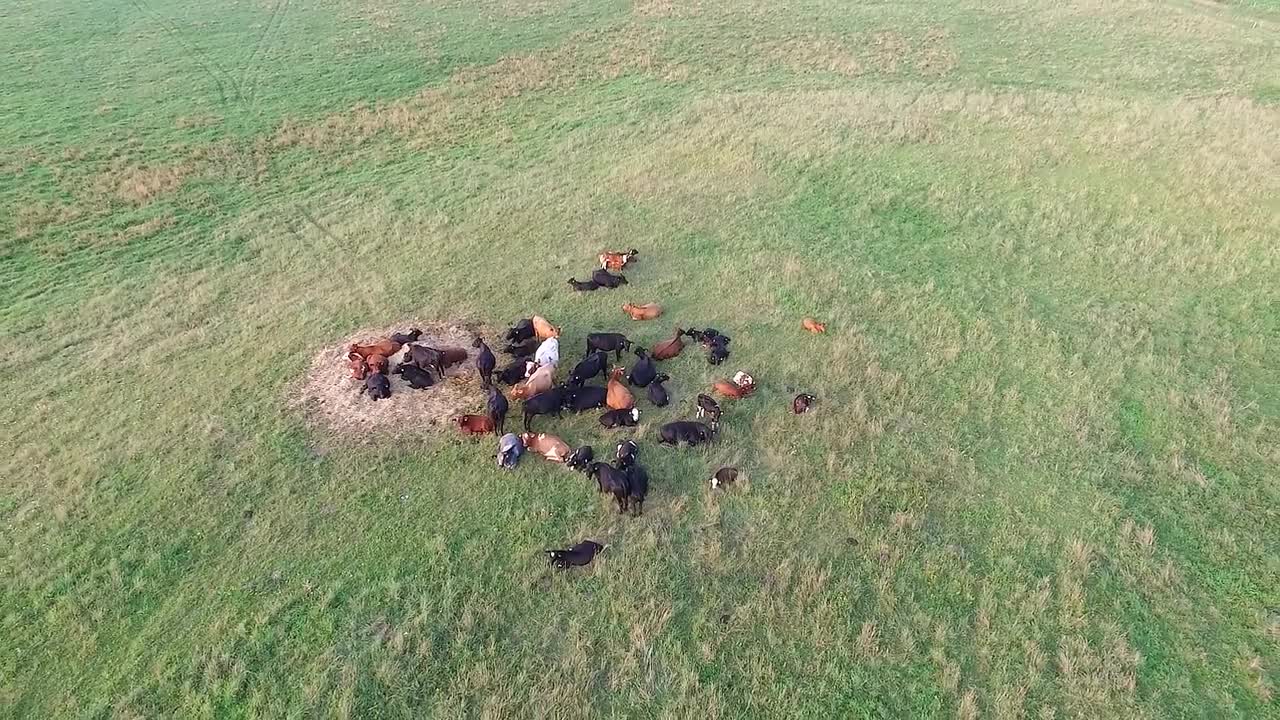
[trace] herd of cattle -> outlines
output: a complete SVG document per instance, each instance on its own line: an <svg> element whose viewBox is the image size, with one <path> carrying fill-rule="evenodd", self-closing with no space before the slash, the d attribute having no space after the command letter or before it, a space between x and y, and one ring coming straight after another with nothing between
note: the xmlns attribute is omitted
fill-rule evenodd
<svg viewBox="0 0 1280 720"><path fill-rule="evenodd" d="M590 444L574 448L557 436L533 431L533 421L539 416L604 409L598 420L604 429L637 426L640 414L632 388L642 388L649 403L662 408L671 402L664 384L670 376L659 371L656 363L672 359L684 351L686 337L706 349L709 364L718 365L729 357L730 338L714 328L688 330L677 327L672 337L656 344L649 350L635 346L623 333L593 332L586 336L585 353L560 384L554 378L560 362L560 329L539 315L518 321L505 334L502 352L513 360L499 370L497 357L481 336L474 339L474 365L487 397L485 414L460 415L452 420L465 435L498 435L497 465L514 470L523 455L530 452L578 471L593 479L600 493L611 495L621 513L642 514L650 477L638 461L640 446L632 439L615 445L612 462L598 462ZM421 391L443 381L447 367L464 362L470 354L462 347L432 347L418 343L422 331L414 329L366 345L350 344L346 354L353 378L364 382L362 392L374 401L391 397L388 371L401 375L410 388ZM657 430L660 444L699 446L713 441L719 430L721 407L711 394L697 395L697 419L668 422ZM599 255L600 267L589 282L569 281L576 291L618 287L628 281L620 272L639 254L633 249L626 252L606 252ZM565 550L546 550L550 563L559 568L588 564L605 545L586 540ZM714 383L711 392L723 398L741 399L755 392L755 380L743 371ZM511 386L510 398L522 401L522 434L504 432L510 402L493 380ZM623 310L635 320L651 320L663 314L660 305L622 305ZM712 474L711 488L719 488L736 480L739 471L725 466ZM792 412L806 413L817 398L804 392L793 399ZM608 368L611 352L619 363L629 350L636 358L628 373L624 367ZM807 317L801 325L812 333L825 332L825 326ZM392 358L404 350L393 370ZM604 385L590 384L599 377Z"/></svg>

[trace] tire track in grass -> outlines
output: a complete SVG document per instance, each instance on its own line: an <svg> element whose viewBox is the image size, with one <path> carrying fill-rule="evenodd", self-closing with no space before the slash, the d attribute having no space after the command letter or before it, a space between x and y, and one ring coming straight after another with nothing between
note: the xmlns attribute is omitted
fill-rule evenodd
<svg viewBox="0 0 1280 720"><path fill-rule="evenodd" d="M170 19L153 10L144 0L129 0L132 5L142 14L159 22L163 30L185 51L187 59L191 60L213 80L218 89L221 105L228 106L228 83L234 92L235 99L243 101L243 94L238 82L222 65L184 40L180 31Z"/></svg>

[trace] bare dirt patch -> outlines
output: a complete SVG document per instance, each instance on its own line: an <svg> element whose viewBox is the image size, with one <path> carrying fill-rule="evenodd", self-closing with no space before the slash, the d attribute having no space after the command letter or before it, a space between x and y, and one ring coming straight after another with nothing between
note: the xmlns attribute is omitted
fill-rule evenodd
<svg viewBox="0 0 1280 720"><path fill-rule="evenodd" d="M485 405L484 395L473 365L475 351L470 345L480 328L468 323L446 324L410 320L390 326L363 329L325 347L314 356L303 379L290 389L290 404L300 410L313 428L342 441L367 442L382 438L419 437L448 431L450 419L458 414L482 412ZM390 374L391 398L375 401L361 393L363 381L352 379L345 349L352 343L370 342L417 327L423 331L417 343L438 347L464 347L469 352L467 360L446 370L445 379L425 390L416 390L408 386L400 375ZM404 357L404 349L391 358L390 368L394 369Z"/></svg>

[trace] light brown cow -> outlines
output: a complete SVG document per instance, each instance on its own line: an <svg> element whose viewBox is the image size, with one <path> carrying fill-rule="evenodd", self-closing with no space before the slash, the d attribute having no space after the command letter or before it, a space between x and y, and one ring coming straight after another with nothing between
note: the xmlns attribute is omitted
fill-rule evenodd
<svg viewBox="0 0 1280 720"><path fill-rule="evenodd" d="M511 399L525 399L550 389L554 383L554 377L555 366L545 365L540 367L530 376L525 380L514 385L511 392Z"/></svg>
<svg viewBox="0 0 1280 720"><path fill-rule="evenodd" d="M662 314L662 310L661 306L655 303L651 303L643 305L627 304L622 305L622 309L634 320L651 320L657 318Z"/></svg>
<svg viewBox="0 0 1280 720"><path fill-rule="evenodd" d="M571 447L559 437L543 433L523 433L519 436L528 451L541 455L551 462L564 463L572 451Z"/></svg>
<svg viewBox="0 0 1280 720"><path fill-rule="evenodd" d="M618 367L611 372L607 387L606 404L609 408L617 410L628 410L634 408L635 402L634 396L621 380L624 368Z"/></svg>

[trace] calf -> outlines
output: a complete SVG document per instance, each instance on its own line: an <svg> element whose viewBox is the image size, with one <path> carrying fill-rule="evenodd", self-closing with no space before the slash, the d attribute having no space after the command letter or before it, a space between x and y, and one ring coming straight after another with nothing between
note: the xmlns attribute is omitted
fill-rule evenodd
<svg viewBox="0 0 1280 720"><path fill-rule="evenodd" d="M634 352L638 360L632 368L629 377L630 384L641 387L645 387L651 383L657 375L656 366L652 359L648 356L645 350L641 348L636 348Z"/></svg>
<svg viewBox="0 0 1280 720"><path fill-rule="evenodd" d="M502 435L506 416L509 410L509 402L499 389L491 386L488 390L489 393L487 401L487 415L495 427L494 431L496 435Z"/></svg>
<svg viewBox="0 0 1280 720"><path fill-rule="evenodd" d="M599 421L602 426L606 429L613 429L619 427L633 427L638 424L639 409L631 408L633 409L617 409L607 411L600 416Z"/></svg>
<svg viewBox="0 0 1280 720"><path fill-rule="evenodd" d="M469 414L460 416L454 418L454 421L463 433L469 435L484 435L494 431L493 421L488 416Z"/></svg>
<svg viewBox="0 0 1280 720"><path fill-rule="evenodd" d="M713 420L710 426L698 422L686 421L677 421L665 424L659 430L661 444L676 445L682 442L692 446L708 443L713 440L718 428L718 423Z"/></svg>
<svg viewBox="0 0 1280 720"><path fill-rule="evenodd" d="M629 502L630 490L626 472L612 467L607 464L597 462L592 465L588 475L596 480L599 492L612 495L618 506L618 510L620 514L626 511Z"/></svg>
<svg viewBox="0 0 1280 720"><path fill-rule="evenodd" d="M575 365L567 381L568 386L581 386L588 380L602 373L607 365L607 352L598 350L592 353Z"/></svg>
<svg viewBox="0 0 1280 720"><path fill-rule="evenodd" d="M618 333L590 333L587 337L586 353L590 354L596 350L602 350L606 352L615 351L619 361L624 350L630 349L632 342L623 335Z"/></svg>
<svg viewBox="0 0 1280 720"><path fill-rule="evenodd" d="M569 548L560 550L550 549L543 551L547 554L550 564L559 569L566 569L572 566L584 566L590 563L595 556L607 548L607 545L588 540L576 544Z"/></svg>
<svg viewBox="0 0 1280 720"><path fill-rule="evenodd" d="M407 333L394 333L390 336L390 340L403 345L415 342L418 340L422 333L421 329L413 328Z"/></svg>
<svg viewBox="0 0 1280 720"><path fill-rule="evenodd" d="M488 388L492 383L492 375L496 365L496 358L490 349L481 337L477 337L472 346L479 349L475 361L475 366L479 375L483 387Z"/></svg>
<svg viewBox="0 0 1280 720"><path fill-rule="evenodd" d="M793 400L792 408L794 414L803 414L809 411L817 399L813 394L801 393L796 396Z"/></svg>
<svg viewBox="0 0 1280 720"><path fill-rule="evenodd" d="M731 339L714 328L706 328L702 330L691 329L685 331L685 335L705 346L709 347L716 343L719 343L727 346Z"/></svg>
<svg viewBox="0 0 1280 720"><path fill-rule="evenodd" d="M568 279L568 284L572 287L574 291L583 292L593 291L601 287L592 280L582 281L578 281L572 277Z"/></svg>
<svg viewBox="0 0 1280 720"><path fill-rule="evenodd" d="M607 392L605 388L594 386L583 386L569 391L564 398L564 407L576 412L581 412L606 406L607 400Z"/></svg>
<svg viewBox="0 0 1280 720"><path fill-rule="evenodd" d="M625 252L611 251L602 252L598 257L601 269L620 271L633 259L638 256L638 250L633 248Z"/></svg>
<svg viewBox="0 0 1280 720"><path fill-rule="evenodd" d="M562 408L564 401L564 392L559 388L553 387L525 400L522 407L523 417L523 428L529 432L532 418L538 415L552 414L559 418L562 414Z"/></svg>
<svg viewBox="0 0 1280 720"><path fill-rule="evenodd" d="M717 470L710 480L712 490L720 488L732 483L737 479L739 472L736 468L726 466Z"/></svg>
<svg viewBox="0 0 1280 720"><path fill-rule="evenodd" d="M594 459L594 452L592 447L587 444L574 450L565 461L566 466L586 473L589 469L590 465Z"/></svg>
<svg viewBox="0 0 1280 720"><path fill-rule="evenodd" d="M559 437L543 433L525 433L520 435L521 440L529 451L541 455L551 462L565 463L571 454L571 447Z"/></svg>
<svg viewBox="0 0 1280 720"><path fill-rule="evenodd" d="M362 392L368 395L373 400L386 399L390 398L391 393L389 380L385 374L378 372L367 374Z"/></svg>
<svg viewBox="0 0 1280 720"><path fill-rule="evenodd" d="M649 486L649 478L646 471L638 464L631 464L625 470L628 487L628 499L635 516L643 515L643 506Z"/></svg>
<svg viewBox="0 0 1280 720"><path fill-rule="evenodd" d="M531 374L529 378L515 385L512 390L512 397L516 399L526 399L551 389L554 384L553 374L555 369L549 365L539 368Z"/></svg>
<svg viewBox="0 0 1280 720"><path fill-rule="evenodd" d="M524 444L516 434L512 433L506 433L500 438L497 456L497 462L498 466L508 469L514 469L525 450Z"/></svg>
<svg viewBox="0 0 1280 720"><path fill-rule="evenodd" d="M555 337L550 337L542 342L535 353L534 360L537 365L554 367L558 366L559 360L559 340Z"/></svg>
<svg viewBox="0 0 1280 720"><path fill-rule="evenodd" d="M624 469L635 463L638 457L639 449L638 443L634 440L627 440L618 444L615 451L615 468Z"/></svg>
<svg viewBox="0 0 1280 720"><path fill-rule="evenodd" d="M802 327L809 332L817 334L824 333L826 328L824 323L822 323L810 317L807 317L802 320Z"/></svg>
<svg viewBox="0 0 1280 720"><path fill-rule="evenodd" d="M660 305L653 303L638 306L630 303L622 305L623 311L627 313L632 319L637 321L657 319L662 313L662 309Z"/></svg>
<svg viewBox="0 0 1280 720"><path fill-rule="evenodd" d="M727 345L719 342L714 342L710 347L708 351L708 362L712 365L718 365L728 358L730 354Z"/></svg>
<svg viewBox="0 0 1280 720"><path fill-rule="evenodd" d="M401 363L395 368L394 373L401 375L409 386L414 389L424 389L429 388L435 383L434 378L431 373L416 366L405 363Z"/></svg>
<svg viewBox="0 0 1280 720"><path fill-rule="evenodd" d="M601 287L610 288L616 288L628 282L625 276L621 274L615 275L603 269L599 269L594 271L591 278L594 283Z"/></svg>
<svg viewBox="0 0 1280 720"><path fill-rule="evenodd" d="M534 337L535 333L535 329L532 319L521 319L505 333L504 338L508 343L517 343L528 339Z"/></svg>
<svg viewBox="0 0 1280 720"><path fill-rule="evenodd" d="M721 416L721 409L718 403L714 399L707 395L703 394L699 394L696 400L698 407L697 418L708 417L714 422L718 421Z"/></svg>
<svg viewBox="0 0 1280 720"><path fill-rule="evenodd" d="M368 373L368 366L364 357L356 353L352 352L347 355L348 365L351 371L351 379L364 380Z"/></svg>
<svg viewBox="0 0 1280 720"><path fill-rule="evenodd" d="M667 391L663 385L664 382L670 379L668 374L660 374L648 385L647 390L648 399L655 407L666 407L669 403L669 397Z"/></svg>

